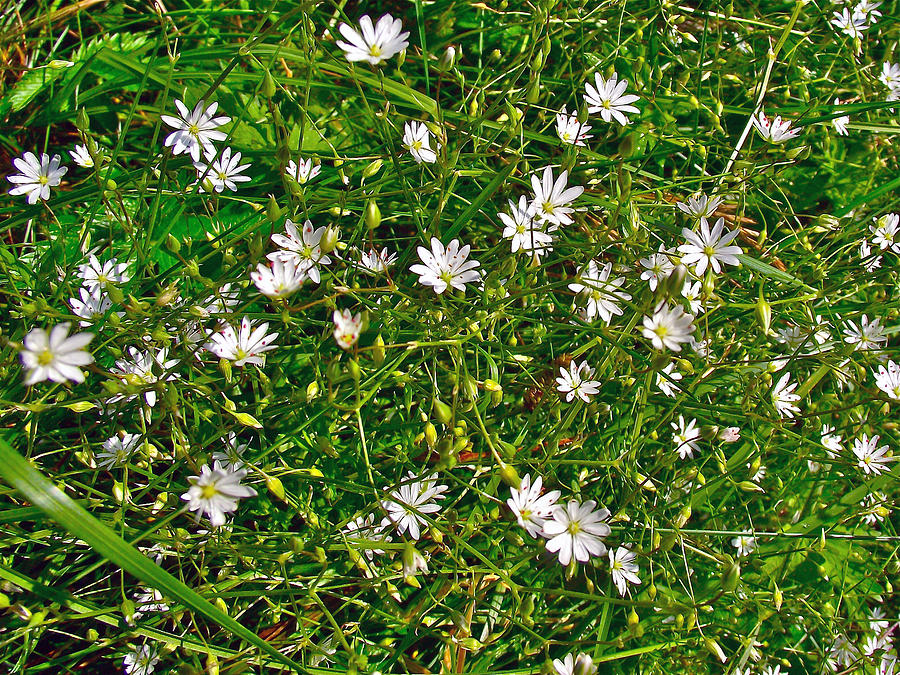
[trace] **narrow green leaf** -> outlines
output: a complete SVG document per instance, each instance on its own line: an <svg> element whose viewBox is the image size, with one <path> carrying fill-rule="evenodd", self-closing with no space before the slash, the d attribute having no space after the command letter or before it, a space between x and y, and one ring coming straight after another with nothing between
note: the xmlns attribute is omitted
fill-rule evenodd
<svg viewBox="0 0 900 675"><path fill-rule="evenodd" d="M34 505L39 508L69 532L85 542L104 558L140 580L239 637L295 672L308 672L305 668L281 653L271 645L157 565L95 518L86 510L58 489L0 436L0 475Z"/></svg>
<svg viewBox="0 0 900 675"><path fill-rule="evenodd" d="M782 271L764 262L745 254L742 254L738 256L742 264L759 273L766 277L780 281L800 286L809 290L816 291L814 289L792 275Z"/></svg>
<svg viewBox="0 0 900 675"><path fill-rule="evenodd" d="M501 170L497 174L480 193L476 196L456 219L451 226L448 231L444 234L446 238L451 238L457 235L464 225L474 218L480 209L496 192L505 182L508 177L517 166L517 162L513 161Z"/></svg>

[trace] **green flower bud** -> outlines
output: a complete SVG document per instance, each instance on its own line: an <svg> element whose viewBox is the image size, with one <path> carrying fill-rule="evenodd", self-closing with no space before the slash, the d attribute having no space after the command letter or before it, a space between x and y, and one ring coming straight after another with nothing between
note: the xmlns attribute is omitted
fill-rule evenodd
<svg viewBox="0 0 900 675"><path fill-rule="evenodd" d="M281 480L274 476L268 476L266 479L266 485L268 490L281 501L286 502L286 494Z"/></svg>
<svg viewBox="0 0 900 675"><path fill-rule="evenodd" d="M433 401L433 411L435 416L438 421L448 426L451 425L453 418L453 412L449 406L441 401L437 397Z"/></svg>
<svg viewBox="0 0 900 675"><path fill-rule="evenodd" d="M77 129L83 133L87 133L89 129L90 124L90 120L85 108L81 107L78 111L76 117L75 125Z"/></svg>
<svg viewBox="0 0 900 675"><path fill-rule="evenodd" d="M270 71L266 69L263 79L261 90L263 94L266 98L272 98L276 92L276 83Z"/></svg>
<svg viewBox="0 0 900 675"><path fill-rule="evenodd" d="M740 566L736 561L727 561L723 566L720 578L720 588L725 592L729 592L733 591L737 588L741 573Z"/></svg>
<svg viewBox="0 0 900 675"><path fill-rule="evenodd" d="M518 489L521 484L521 479L513 466L503 463L500 468L500 475L502 480L508 485L514 489Z"/></svg>
<svg viewBox="0 0 900 675"><path fill-rule="evenodd" d="M274 195L269 195L269 199L267 203L266 212L267 218L272 224L279 220L282 214L281 210L278 205Z"/></svg>
<svg viewBox="0 0 900 675"><path fill-rule="evenodd" d="M339 241L339 229L330 225L329 224L325 231L320 242L320 248L323 253L326 254L330 253L335 250Z"/></svg>
<svg viewBox="0 0 900 675"><path fill-rule="evenodd" d="M364 218L367 227L371 230L377 229L381 222L381 213L379 208L374 199L368 201L365 211Z"/></svg>
<svg viewBox="0 0 900 675"><path fill-rule="evenodd" d="M166 248L170 251L174 253L178 253L181 248L181 243L170 233L166 236L165 244Z"/></svg>
<svg viewBox="0 0 900 675"><path fill-rule="evenodd" d="M757 322L761 329L764 335L768 335L771 325L772 313L771 306L765 299L762 294L762 290L760 289L759 297L755 307L755 311Z"/></svg>

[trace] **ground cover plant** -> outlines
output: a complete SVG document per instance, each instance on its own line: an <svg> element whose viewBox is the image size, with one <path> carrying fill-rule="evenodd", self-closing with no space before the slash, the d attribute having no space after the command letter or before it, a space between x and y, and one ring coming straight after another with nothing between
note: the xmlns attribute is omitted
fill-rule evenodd
<svg viewBox="0 0 900 675"><path fill-rule="evenodd" d="M896 138L900 77L897 2L469 2L103 1L60 2L13 0L0 13L0 161L6 186L0 199L0 664L9 673L633 673L894 673L897 660L896 412L900 401L897 274L900 239Z"/></svg>

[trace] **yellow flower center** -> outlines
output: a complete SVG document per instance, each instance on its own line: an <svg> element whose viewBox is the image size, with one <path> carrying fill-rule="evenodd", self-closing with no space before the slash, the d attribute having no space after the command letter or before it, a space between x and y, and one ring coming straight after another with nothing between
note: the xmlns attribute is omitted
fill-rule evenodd
<svg viewBox="0 0 900 675"><path fill-rule="evenodd" d="M42 366L46 366L50 364L54 361L54 355L51 350L47 349L38 354L38 364Z"/></svg>
<svg viewBox="0 0 900 675"><path fill-rule="evenodd" d="M377 57L381 56L382 53L380 47L376 44L374 44L370 46L369 52L370 56Z"/></svg>
<svg viewBox="0 0 900 675"><path fill-rule="evenodd" d="M199 129L197 125L195 124L191 124L188 128L188 132L193 136L197 137L199 133Z"/></svg>
<svg viewBox="0 0 900 675"><path fill-rule="evenodd" d="M247 355L247 353L242 348L238 348L236 351L235 356L235 360L240 360L244 359Z"/></svg>
<svg viewBox="0 0 900 675"><path fill-rule="evenodd" d="M567 531L573 536L577 535L580 531L580 523L576 521L571 521L567 527Z"/></svg>
<svg viewBox="0 0 900 675"><path fill-rule="evenodd" d="M549 214L553 214L555 210L555 205L548 201L545 201L542 205L543 212Z"/></svg>
<svg viewBox="0 0 900 675"><path fill-rule="evenodd" d="M215 484L211 484L203 486L201 494L202 499L207 500L211 499L217 494L217 490Z"/></svg>
<svg viewBox="0 0 900 675"><path fill-rule="evenodd" d="M38 180L41 185L45 185L49 183L49 179L47 176L41 175Z"/></svg>

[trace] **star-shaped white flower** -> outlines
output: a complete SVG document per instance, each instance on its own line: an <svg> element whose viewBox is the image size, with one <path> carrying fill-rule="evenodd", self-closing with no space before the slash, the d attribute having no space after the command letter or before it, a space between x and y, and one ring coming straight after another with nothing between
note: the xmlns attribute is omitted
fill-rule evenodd
<svg viewBox="0 0 900 675"><path fill-rule="evenodd" d="M51 187L56 187L61 183L61 179L68 169L64 166L60 166L61 159L59 155L53 155L52 159L47 153L41 154L40 160L33 152L27 152L20 158L14 158L13 163L20 173L8 176L7 180L15 186L9 190L9 194L14 196L26 193L28 204L34 204L40 200L45 200L49 199Z"/></svg>
<svg viewBox="0 0 900 675"><path fill-rule="evenodd" d="M720 273L724 264L741 265L738 256L744 253L740 246L730 244L739 234L740 228L730 231L724 231L724 218L719 217L710 231L709 222L705 217L700 217L700 232L695 232L687 228L683 228L682 233L688 243L679 246L678 250L682 253L682 263L687 266L695 265L695 274L700 278L709 266L716 274Z"/></svg>
<svg viewBox="0 0 900 675"><path fill-rule="evenodd" d="M191 484L189 490L181 496L182 500L189 501L188 510L201 512L207 515L212 526L219 527L225 524L226 519L225 514L236 511L239 499L255 496L258 492L252 487L241 485L241 481L249 473L243 468L235 470L216 461L212 469L207 465L203 465L200 476L190 476L188 480Z"/></svg>
<svg viewBox="0 0 900 675"><path fill-rule="evenodd" d="M533 484L528 473L522 479L519 488L510 488L510 498L506 500L509 507L515 515L518 523L530 535L534 538L538 538L542 533L544 523L551 515L560 495L559 490L554 490L542 495L542 477L538 475Z"/></svg>
<svg viewBox="0 0 900 675"><path fill-rule="evenodd" d="M544 523L543 536L547 538L546 549L552 553L557 553L560 564L567 566L574 559L580 562L586 562L592 557L606 554L607 549L602 539L610 534L610 526L605 522L611 514L606 508L596 509L597 503L591 499L583 503L573 500L566 505L556 505L551 518Z"/></svg>
<svg viewBox="0 0 900 675"><path fill-rule="evenodd" d="M214 102L207 106L203 100L199 101L193 111L189 111L182 101L175 99L174 103L180 116L161 115L160 119L166 124L176 130L167 136L164 143L164 147L171 147L174 155L185 153L189 154L195 163L201 161L201 153L205 155L215 154L214 142L226 139L227 135L223 132L218 130L219 127L230 122L231 118L226 116L214 117L219 103Z"/></svg>
<svg viewBox="0 0 900 675"><path fill-rule="evenodd" d="M70 323L66 322L55 326L48 332L40 328L34 328L24 338L20 358L24 368L29 370L24 383L29 386L48 379L54 382L60 383L70 380L77 383L84 382L84 375L80 368L94 362L93 356L84 350L94 337L92 333L79 333L68 336Z"/></svg>
<svg viewBox="0 0 900 675"><path fill-rule="evenodd" d="M437 238L433 237L431 241L431 251L419 245L416 249L422 264L414 264L408 269L419 276L419 283L425 286L432 287L437 294L441 294L449 287L465 292L466 284L476 282L481 279L480 273L476 270L481 264L475 260L467 260L470 252L470 245L461 246L457 239L453 239L446 248Z"/></svg>
<svg viewBox="0 0 900 675"><path fill-rule="evenodd" d="M585 84L585 101L588 105L589 114L599 113L603 121L610 122L614 119L623 126L628 125L629 121L625 113L640 113L639 109L632 104L640 99L638 95L624 94L628 84L628 80L619 80L615 72L609 79L603 78L599 73L595 73L595 82L593 86L590 82Z"/></svg>
<svg viewBox="0 0 900 675"><path fill-rule="evenodd" d="M368 15L363 15L360 19L360 32L344 22L337 28L346 41L337 40L336 44L345 52L346 59L351 62L366 61L373 65L377 65L391 58L408 47L409 32L402 31L402 23L400 19L394 19L389 13L380 18L375 26Z"/></svg>
<svg viewBox="0 0 900 675"><path fill-rule="evenodd" d="M244 317L241 322L239 332L236 332L233 326L225 323L221 332L209 331L210 342L205 345L206 349L220 358L232 361L233 365L238 367L248 364L262 366L266 363L264 353L276 348L274 340L278 337L278 333L267 333L269 322L264 322L254 329L253 323L248 317Z"/></svg>
<svg viewBox="0 0 900 675"><path fill-rule="evenodd" d="M408 472L406 482L388 494L390 498L381 501L382 507L386 510L388 519L393 523L399 535L408 530L409 534L414 540L419 540L421 533L421 527L428 524L420 514L433 514L440 511L441 506L432 500L444 499L443 493L449 488L445 485L438 484L436 475L431 475L420 479L413 472Z"/></svg>
<svg viewBox="0 0 900 675"><path fill-rule="evenodd" d="M531 175L531 184L534 192L531 209L536 218L558 226L570 224L572 220L571 215L575 210L571 206L572 202L584 192L584 188L580 186L566 187L568 172L564 169L554 181L552 166L544 169L541 179L537 174Z"/></svg>

